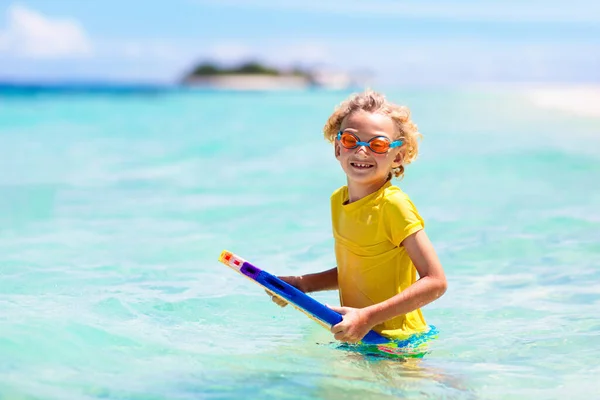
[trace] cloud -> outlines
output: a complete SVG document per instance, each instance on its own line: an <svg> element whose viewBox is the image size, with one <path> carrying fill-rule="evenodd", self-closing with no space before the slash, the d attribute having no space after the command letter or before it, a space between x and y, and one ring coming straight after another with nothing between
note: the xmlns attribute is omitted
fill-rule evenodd
<svg viewBox="0 0 600 400"><path fill-rule="evenodd" d="M137 60L141 61L148 60L152 60L155 62L169 62L175 60L179 60L187 55L194 50L193 47L178 42L161 39L140 40L134 39L121 39L119 40L99 40L95 42L95 48L96 52L99 56L110 57L133 61Z"/></svg>
<svg viewBox="0 0 600 400"><path fill-rule="evenodd" d="M68 18L52 18L22 6L14 4L8 8L7 15L8 19L6 27L0 31L0 52L24 58L63 58L89 56L92 52L92 45L85 31L78 21Z"/></svg>
<svg viewBox="0 0 600 400"><path fill-rule="evenodd" d="M400 21L412 18L477 18L502 20L517 19L557 20L600 19L600 4L588 3L587 7L559 5L558 0L547 0L547 6L533 11L539 0L519 3L515 0L483 5L473 0L428 1L416 3L381 1L368 3L348 0L343 3L333 0L307 1L291 0L287 1L259 0L246 3L241 0L188 0L200 4L208 4L240 8L230 11L243 15L248 10L243 7L292 11L300 18L310 19L299 11L322 13L332 20L346 36L331 35L331 30L312 25L306 34L293 35L282 25L276 33L267 37L248 28L243 34L218 35L208 29L204 35L200 29L186 37L164 37L158 31L156 37L89 37L80 22L67 16L58 18L18 5L9 6L5 24L0 26L0 75L12 77L38 76L59 77L87 76L130 79L140 77L164 80L174 79L200 61L209 60L226 63L235 63L252 59L279 67L311 67L356 72L366 69L372 72L377 80L402 83L509 81L600 81L600 42L590 24L573 24L564 36L562 30L567 24L550 24L511 34L511 24L480 35L479 30L486 24L476 24L468 30L457 29L457 34L435 31L436 21L421 21L422 31L408 32L402 41L386 18ZM373 33L356 23L345 25L343 16L356 16L367 17L385 26L391 26L389 35ZM583 5L582 0L573 0L575 5ZM549 39L537 40L550 32Z"/></svg>
<svg viewBox="0 0 600 400"><path fill-rule="evenodd" d="M255 0L251 2L244 0L188 0L197 4L216 4L220 6L255 7L283 10L299 11L348 15L377 16L389 16L411 18L426 18L446 20L471 21L507 21L550 22L600 22L600 2L584 0L571 0L567 5L564 1L556 0L531 0L527 1L517 0L509 0L494 2L443 0L420 2L403 2L395 0L385 0L370 2L359 0L321 0L317 1L297 0L282 1L278 0Z"/></svg>
<svg viewBox="0 0 600 400"><path fill-rule="evenodd" d="M484 41L471 40L462 42L444 41L422 41L402 46L401 50L395 51L392 43L380 43L376 45L370 45L366 42L360 43L355 42L345 49L336 48L340 58L350 65L355 65L364 60L369 60L376 69L378 78L386 81L402 83L438 83L555 81L592 81L596 82L600 80L600 44L581 44L577 45L557 43L533 44L518 44L496 43L493 47Z"/></svg>
<svg viewBox="0 0 600 400"><path fill-rule="evenodd" d="M384 38L375 42L367 39L355 39L343 41L313 43L303 40L294 41L277 39L263 40L259 44L246 40L216 43L197 59L209 59L222 62L237 62L253 59L281 67L305 66L358 73L368 72L380 81L405 84L467 82L554 81L600 81L600 44L588 43L575 44L569 43L522 43L518 44L497 42L492 46L486 41L475 38L459 41L451 40L416 40L406 43Z"/></svg>

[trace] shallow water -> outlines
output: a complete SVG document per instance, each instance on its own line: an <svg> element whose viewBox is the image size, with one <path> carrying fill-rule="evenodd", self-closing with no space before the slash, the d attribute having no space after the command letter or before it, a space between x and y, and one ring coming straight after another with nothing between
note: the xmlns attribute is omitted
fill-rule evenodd
<svg viewBox="0 0 600 400"><path fill-rule="evenodd" d="M444 265L450 285L445 297L423 309L427 321L441 331L424 358L403 361L371 358L337 348L328 332L291 308L278 309L259 288L217 262L221 250L228 249L275 274L309 273L334 266L328 197L345 179L320 131L333 107L347 96L344 92L232 93L169 91L147 92L15 92L0 94L0 399L357 398L586 398L600 391L600 205L600 120L536 108L517 92L415 89L388 91L389 98L409 105L424 137L420 157L398 184L411 196L426 221L426 228ZM318 300L336 304L335 292L317 293Z"/></svg>

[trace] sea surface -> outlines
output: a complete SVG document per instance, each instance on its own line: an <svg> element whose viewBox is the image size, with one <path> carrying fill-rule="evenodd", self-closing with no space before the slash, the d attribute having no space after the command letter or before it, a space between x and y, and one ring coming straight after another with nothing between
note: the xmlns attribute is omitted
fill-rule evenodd
<svg viewBox="0 0 600 400"><path fill-rule="evenodd" d="M337 347L330 333L291 307L279 309L260 288L217 261L224 248L275 274L303 274L335 267L329 211L329 195L346 181L329 145L322 137L322 128L331 111L351 92L339 91L260 92L218 92L169 89L0 89L0 399L362 399L600 399L600 118L538 107L520 91L467 88L382 88L391 100L409 106L423 136L419 158L396 183L409 194L426 221L426 229L445 268L450 287L442 298L423 309L427 322L440 330L422 359L373 358ZM315 294L320 301L339 304L335 291Z"/></svg>

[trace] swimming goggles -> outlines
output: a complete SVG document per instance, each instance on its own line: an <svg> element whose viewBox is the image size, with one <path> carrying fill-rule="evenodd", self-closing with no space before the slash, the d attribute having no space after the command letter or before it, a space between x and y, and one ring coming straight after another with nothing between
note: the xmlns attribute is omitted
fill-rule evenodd
<svg viewBox="0 0 600 400"><path fill-rule="evenodd" d="M360 141L360 139L354 134L350 132L345 132L339 131L337 135L337 139L345 149L353 149L359 146L366 146L375 153L383 154L389 151L389 149L401 146L403 144L402 140L398 140L391 142L387 137L381 136L374 137L367 142Z"/></svg>

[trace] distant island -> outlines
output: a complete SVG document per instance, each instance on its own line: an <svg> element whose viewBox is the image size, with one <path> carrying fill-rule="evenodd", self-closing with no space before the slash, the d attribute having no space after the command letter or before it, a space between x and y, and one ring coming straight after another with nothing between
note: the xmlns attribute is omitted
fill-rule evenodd
<svg viewBox="0 0 600 400"><path fill-rule="evenodd" d="M312 71L296 68L286 71L267 66L257 62L251 61L232 67L222 67L214 63L204 62L193 68L180 82L185 86L190 86L217 89L250 90L302 89L312 87L334 89L341 89L356 86L357 82L347 74L339 72Z"/></svg>

